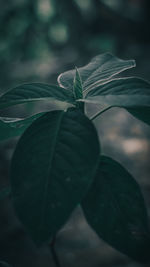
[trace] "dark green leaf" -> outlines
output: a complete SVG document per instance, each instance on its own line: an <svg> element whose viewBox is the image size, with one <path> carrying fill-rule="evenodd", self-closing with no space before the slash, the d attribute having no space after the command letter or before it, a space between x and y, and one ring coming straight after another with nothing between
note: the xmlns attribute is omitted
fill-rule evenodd
<svg viewBox="0 0 150 267"><path fill-rule="evenodd" d="M50 238L50 236L55 234L66 221L75 207L81 200L87 191L94 175L96 170L99 158L99 143L95 127L87 117L77 109L71 108L66 111L55 111L49 112L35 121L25 132L19 141L12 160L11 175L12 191L14 198L14 203L19 217L26 226L34 239L39 242L46 241Z"/></svg>
<svg viewBox="0 0 150 267"><path fill-rule="evenodd" d="M88 222L102 239L103 239L116 249L139 261L145 261L150 259L149 248L150 250L150 235L148 225L148 218L143 197L139 186L133 178L119 163L108 157L102 156L98 171L94 181L88 193L81 204L86 218Z"/></svg>
<svg viewBox="0 0 150 267"><path fill-rule="evenodd" d="M109 107L122 107L127 109L131 114L149 124L150 124L150 85L148 82L138 78L130 77L132 78L127 78L115 79L105 83L97 87L91 91L86 95L86 99L84 100L83 101L95 104L99 104L100 106L101 107L105 109Z"/></svg>
<svg viewBox="0 0 150 267"><path fill-rule="evenodd" d="M14 118L0 117L0 141L2 141L6 139L18 136L22 134L25 130L33 121L45 113L40 113L35 115L34 115L30 117L22 119L20 118Z"/></svg>
<svg viewBox="0 0 150 267"><path fill-rule="evenodd" d="M127 109L128 111L129 112L135 117L144 122L150 125L150 106L148 107L140 107L142 106L135 108L129 108Z"/></svg>
<svg viewBox="0 0 150 267"><path fill-rule="evenodd" d="M32 83L30 84L24 84L12 89L4 94L0 97L0 109L7 108L11 106L30 102L34 102L44 100L55 101L59 101L73 104L74 102L74 98L72 93L65 90L64 89L64 88L53 85L51 85L40 83Z"/></svg>
<svg viewBox="0 0 150 267"><path fill-rule="evenodd" d="M119 74L121 72L131 68L135 67L135 61L133 60L123 60L116 57L108 53L107 53L96 56L97 57L93 58L92 60L89 64L84 66L85 67L78 68L79 72L80 73L83 85L83 90L86 91L90 90L98 86L103 82L111 78L115 75ZM73 88L73 82L75 74L75 70L71 70L66 72L59 75L58 80L59 85L67 89L70 89L71 92Z"/></svg>

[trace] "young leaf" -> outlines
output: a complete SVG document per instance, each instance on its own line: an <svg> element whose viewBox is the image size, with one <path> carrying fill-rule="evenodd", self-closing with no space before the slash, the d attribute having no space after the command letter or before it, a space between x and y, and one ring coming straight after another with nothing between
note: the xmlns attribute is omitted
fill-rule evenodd
<svg viewBox="0 0 150 267"><path fill-rule="evenodd" d="M6 139L14 137L21 135L32 122L44 114L44 112L37 114L27 118L22 119L20 118L14 118L0 117L0 141L6 140Z"/></svg>
<svg viewBox="0 0 150 267"><path fill-rule="evenodd" d="M115 79L105 83L97 87L88 93L83 101L88 102L95 104L99 104L101 108L101 106L105 106L105 110L109 107L121 107L125 108L134 116L140 119L149 124L150 124L150 85L148 82L138 78L130 77L132 78L125 78Z"/></svg>
<svg viewBox="0 0 150 267"><path fill-rule="evenodd" d="M0 109L7 108L11 106L30 102L42 101L46 100L53 101L59 101L74 104L74 98L72 93L65 90L64 89L64 88L53 85L50 85L42 83L33 83L29 84L24 84L17 87L7 92L0 97Z"/></svg>
<svg viewBox="0 0 150 267"><path fill-rule="evenodd" d="M145 261L150 260L149 250L150 246L150 234L148 226L148 218L143 197L141 193L140 188L136 181L133 178L119 163L108 157L102 156L97 174L93 183L88 193L82 202L82 207L86 218L88 222L98 235L112 246L118 250L139 261Z"/></svg>
<svg viewBox="0 0 150 267"><path fill-rule="evenodd" d="M39 118L28 128L20 139L17 146L12 160L11 173L12 192L14 199L14 204L19 217L24 224L35 241L40 243L48 240L50 236L55 234L66 221L77 204L81 201L88 189L96 170L99 159L99 143L95 127L85 115L77 109L71 108L66 111L51 111Z"/></svg>
<svg viewBox="0 0 150 267"><path fill-rule="evenodd" d="M76 67L76 71L74 79L73 88L73 92L76 100L77 99L81 99L83 98L83 94L82 91L83 91L81 78L77 68Z"/></svg>
<svg viewBox="0 0 150 267"><path fill-rule="evenodd" d="M93 58L91 62L87 65L78 69L81 76L82 81L83 85L83 90L86 91L90 90L98 86L103 82L110 79L111 78L115 75L119 74L121 72L131 68L135 67L135 61L133 60L123 60L116 57L108 53L106 53L97 56ZM71 70L66 72L59 75L58 80L59 85L67 89L70 89L71 92L73 87L73 82L75 74L75 70Z"/></svg>
<svg viewBox="0 0 150 267"><path fill-rule="evenodd" d="M83 102L79 102L76 100L84 98L83 97L83 92L82 81L79 73L77 67L76 69L76 73L74 78L73 87L73 91L74 97L76 101L76 107L79 108L84 114L84 104Z"/></svg>

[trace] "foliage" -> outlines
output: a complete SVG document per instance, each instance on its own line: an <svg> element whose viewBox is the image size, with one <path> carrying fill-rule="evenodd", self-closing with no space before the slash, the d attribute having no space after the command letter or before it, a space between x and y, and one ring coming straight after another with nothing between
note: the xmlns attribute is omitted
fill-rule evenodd
<svg viewBox="0 0 150 267"><path fill-rule="evenodd" d="M15 119L2 118L0 126L2 130L1 139L8 138L21 135L12 159L11 170L11 187L13 202L19 217L32 237L39 245L50 240L67 220L76 206L80 204L88 222L98 235L116 249L137 260L143 262L149 260L150 235L147 212L140 188L136 181L121 164L112 159L101 154L100 144L95 127L92 120L107 110L114 107L124 108L134 116L150 125L150 83L139 78L117 78L118 73L135 66L134 60L121 60L108 53L97 56L87 65L81 68L65 72L58 77L58 86L35 83L22 85L7 92L0 97L0 109L29 102L48 101L59 101L65 103L65 110L58 110L37 114L25 119ZM99 111L91 118L87 118L86 109L87 103L99 104ZM0 194L1 198L6 196L4 188Z"/></svg>

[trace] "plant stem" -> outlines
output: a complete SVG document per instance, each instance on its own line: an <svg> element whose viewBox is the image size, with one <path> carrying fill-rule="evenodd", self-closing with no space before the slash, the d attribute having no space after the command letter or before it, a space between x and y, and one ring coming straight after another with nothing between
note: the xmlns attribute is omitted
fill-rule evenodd
<svg viewBox="0 0 150 267"><path fill-rule="evenodd" d="M51 250L53 257L55 263L57 267L61 267L61 265L59 261L59 259L56 252L55 246L56 240L56 236L54 236L50 245L51 246Z"/></svg>
<svg viewBox="0 0 150 267"><path fill-rule="evenodd" d="M80 109L81 112L84 113L84 102L79 102L81 101L77 102L79 101L76 102L76 106L79 110Z"/></svg>
<svg viewBox="0 0 150 267"><path fill-rule="evenodd" d="M84 102L79 102L79 106L81 111L84 113L84 104L85 106Z"/></svg>

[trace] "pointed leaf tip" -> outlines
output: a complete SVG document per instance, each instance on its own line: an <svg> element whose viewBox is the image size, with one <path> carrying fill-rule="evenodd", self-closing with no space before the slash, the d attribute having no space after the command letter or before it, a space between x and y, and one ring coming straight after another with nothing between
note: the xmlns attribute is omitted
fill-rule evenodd
<svg viewBox="0 0 150 267"><path fill-rule="evenodd" d="M0 117L0 142L7 139L19 136L27 129L32 122L44 114L44 112L40 113L39 113L30 117L24 118L14 118Z"/></svg>
<svg viewBox="0 0 150 267"><path fill-rule="evenodd" d="M83 95L82 90L83 92L82 82L79 71L78 70L76 66L75 71L75 75L73 85L73 89L74 95L76 100L84 98L83 97Z"/></svg>

